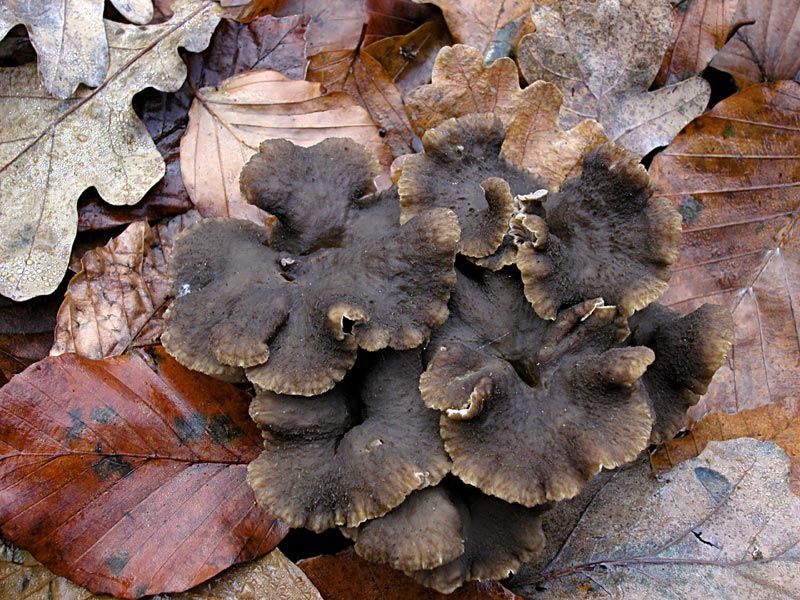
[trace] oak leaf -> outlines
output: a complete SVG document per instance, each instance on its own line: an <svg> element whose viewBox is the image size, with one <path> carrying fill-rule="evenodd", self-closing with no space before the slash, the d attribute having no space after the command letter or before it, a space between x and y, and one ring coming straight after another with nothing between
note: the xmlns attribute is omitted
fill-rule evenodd
<svg viewBox="0 0 800 600"><path fill-rule="evenodd" d="M208 0L182 0L174 5L175 14L168 22L158 25L139 27L106 21L106 30L111 42L109 73L97 89L80 89L75 96L63 101L49 97L37 78L34 64L0 70L0 87L8 92L0 98L0 205L4 206L0 219L0 293L17 301L52 292L59 283L66 268L77 225L76 203L80 193L93 185L106 201L116 205L136 203L164 174L164 162L144 125L132 110L131 99L136 92L149 86L165 90L177 90L185 78L186 70L177 51L179 46L196 52L205 47L219 18Z"/></svg>
<svg viewBox="0 0 800 600"><path fill-rule="evenodd" d="M271 138L287 139L298 145L309 146L329 137L349 137L370 148L387 168L392 158L368 112L346 93L325 94L319 83L290 80L278 72L267 70L258 70L240 74L226 80L217 88L202 88L190 108L188 129L181 142L181 166L184 183L198 210L204 217L225 216L249 219L268 227L273 221L272 216L244 201L239 190L239 174L244 164L256 152L261 141Z"/></svg>
<svg viewBox="0 0 800 600"><path fill-rule="evenodd" d="M720 369L708 394L689 413L695 421L711 411L734 412L797 397L800 386L800 313L796 308L800 291L800 224L800 85L791 81L752 87L720 102L708 113L694 121L654 161L649 172L660 193L670 199L683 216L683 235L679 258L674 267L669 289L661 301L687 313L706 301L730 307L735 321L735 342L726 365Z"/></svg>
<svg viewBox="0 0 800 600"><path fill-rule="evenodd" d="M247 415L247 396L235 387L186 370L157 348L152 355L131 355L92 361L70 353L42 360L18 375L0 390L4 410L0 416L0 529L6 538L27 550L52 571L94 592L132 598L149 594L183 591L205 581L233 563L250 560L274 547L288 530L257 506L245 478L247 464L257 456L261 447L261 436Z"/></svg>
<svg viewBox="0 0 800 600"><path fill-rule="evenodd" d="M25 24L38 55L39 71L45 88L56 97L64 99L70 97L80 83L93 87L99 86L105 80L109 65L109 45L103 21L104 0L8 0L0 4L0 40L17 24ZM142 25L147 24L153 16L152 0L111 0L115 8L130 22ZM110 47L117 42L115 38Z"/></svg>
<svg viewBox="0 0 800 600"><path fill-rule="evenodd" d="M176 235L200 219L195 210L152 227L145 222L134 223L104 246L86 252L80 260L81 270L70 280L64 300L58 312L54 343L50 355L58 355L67 352L75 352L87 358L99 359L124 353L132 347L156 344L163 330L163 314L172 296L172 282L167 271L167 264Z"/></svg>
<svg viewBox="0 0 800 600"><path fill-rule="evenodd" d="M592 3L581 0L544 0L533 5L532 14L537 31L523 38L518 50L518 59L521 70L528 81L545 80L556 84L562 91L565 101L561 114L561 124L568 128L589 117L601 123L610 140L639 156L643 156L658 146L666 145L691 120L703 112L709 100L710 90L708 83L699 78L692 78L664 88L648 91L658 71L672 31L672 17L668 0L598 0Z"/></svg>
<svg viewBox="0 0 800 600"><path fill-rule="evenodd" d="M745 438L732 441L710 443L699 457L681 464L656 481L646 461L616 472L588 498L582 511L574 512L567 539L541 573L513 580L509 586L538 600L579 597L589 599L615 597L660 600L679 598L775 598L777 592L789 598L800 594L800 581L796 576L799 559L795 549L800 541L800 498L791 493L788 486L789 461L782 449L771 443Z"/></svg>
<svg viewBox="0 0 800 600"><path fill-rule="evenodd" d="M711 66L731 74L739 87L744 88L753 83L793 79L800 81L800 52L796 51L800 43L800 0L741 0L736 18L741 22L751 23L738 30L735 35L712 60Z"/></svg>

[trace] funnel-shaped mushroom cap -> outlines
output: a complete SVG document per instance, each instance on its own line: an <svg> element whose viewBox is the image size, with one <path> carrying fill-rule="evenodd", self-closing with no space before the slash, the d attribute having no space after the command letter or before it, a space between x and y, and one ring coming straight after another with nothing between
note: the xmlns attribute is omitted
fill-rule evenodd
<svg viewBox="0 0 800 600"><path fill-rule="evenodd" d="M365 358L368 364L358 367L340 384L331 391L317 398L300 398L264 392L255 397L250 408L251 416L262 429L265 451L248 466L248 481L253 489L258 503L291 527L303 527L320 531L336 526L355 527L367 519L382 515L402 502L412 491L436 484L448 473L450 464L438 432L438 414L424 406L418 392L418 379L422 369L419 351L386 351Z"/></svg>
<svg viewBox="0 0 800 600"><path fill-rule="evenodd" d="M425 210L436 207L452 209L458 216L462 234L459 251L466 256L479 257L490 255L497 249L506 233L513 208L513 195L528 193L542 186L534 176L499 156L505 133L499 117L487 113L470 115L448 120L426 133L423 138L424 153L409 156L404 162L402 174L398 182L403 222Z"/></svg>
<svg viewBox="0 0 800 600"><path fill-rule="evenodd" d="M543 506L529 508L490 497L454 478L448 478L438 486L415 492L398 507L387 514L346 532L356 542L355 551L363 557L378 562L385 562L408 573L422 584L448 594L467 581L499 579L506 577L541 551L544 545L544 537L541 526L541 515L547 509Z"/></svg>
<svg viewBox="0 0 800 600"><path fill-rule="evenodd" d="M330 139L305 149L284 140L268 140L245 167L241 178L246 197L279 217L271 243L265 230L247 222L225 219L202 221L177 239L171 261L177 297L168 311L164 347L186 366L214 376L235 377L247 369L247 378L259 387L279 393L314 395L330 390L353 364L358 346L371 351L384 348L409 349L419 345L448 318L447 301L455 280L453 266L459 231L456 215L442 208L425 212L401 226L396 189L364 197L360 196L371 184L369 155L351 140Z"/></svg>
<svg viewBox="0 0 800 600"><path fill-rule="evenodd" d="M632 316L629 321L632 332L630 343L650 347L655 353L655 361L648 368L642 379L644 389L653 411L654 421L651 439L652 443L659 443L672 437L685 426L687 410L698 402L701 395L705 394L713 376L725 361L732 347L734 334L734 324L729 311L720 306L707 304L684 316L662 305L653 304Z"/></svg>
<svg viewBox="0 0 800 600"><path fill-rule="evenodd" d="M572 497L601 468L612 468L631 460L648 444L652 421L646 398L639 391L638 380L654 358L652 350L644 347L616 348L628 329L613 307L604 306L601 299L587 301L561 312L555 322L546 322L533 316L520 332L512 326L502 332L475 321L461 321L462 317L484 309L486 315L505 314L509 307L525 302L519 283L515 295L505 273L483 273L481 282L466 284L461 274L451 304L453 317L432 339L434 354L420 380L421 395L428 406L442 411L441 434L453 463L453 472L465 482L501 499L529 506ZM499 304L491 294L482 293L491 281L504 286L505 299Z"/></svg>
<svg viewBox="0 0 800 600"><path fill-rule="evenodd" d="M680 216L665 198L653 198L647 171L631 155L612 145L603 145L586 157L582 174L567 181L558 192L544 198L545 219L525 219L527 210L515 217L518 249L516 263L522 275L527 297L541 318L553 319L559 309L593 297L601 297L610 304L616 305L622 314L627 316L658 298L667 288L669 266L676 260L681 227Z"/></svg>

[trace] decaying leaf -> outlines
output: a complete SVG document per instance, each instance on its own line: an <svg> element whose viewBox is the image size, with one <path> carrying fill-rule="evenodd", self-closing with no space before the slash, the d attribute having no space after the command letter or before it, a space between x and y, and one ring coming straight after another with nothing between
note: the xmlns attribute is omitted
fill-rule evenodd
<svg viewBox="0 0 800 600"><path fill-rule="evenodd" d="M651 476L646 460L615 475L594 496L578 517L565 544L541 574L513 585L532 599L571 598L644 598L656 600L682 598L759 598L794 597L800 594L797 547L800 542L800 499L788 489L789 462L784 452L774 444L745 438L730 442L710 442L700 457L688 460L665 475L661 483Z"/></svg>
<svg viewBox="0 0 800 600"><path fill-rule="evenodd" d="M789 80L800 80L800 53L797 49L800 44L800 0L740 0L737 21L752 23L741 28L714 58L711 65L716 68L731 74L739 87L744 88L751 84L768 81Z"/></svg>
<svg viewBox="0 0 800 600"><path fill-rule="evenodd" d="M736 29L741 23L736 20L737 10L740 0L671 0L675 17L672 39L662 62L656 81L659 86L672 84L700 74L722 48Z"/></svg>
<svg viewBox="0 0 800 600"><path fill-rule="evenodd" d="M730 307L736 324L734 345L727 364L720 369L708 394L689 412L694 421L713 411L734 412L797 397L800 381L800 314L797 308L800 295L800 143L800 83L785 82L754 86L717 104L712 111L694 121L652 164L651 175L661 194L671 199L683 216L682 248L663 302L687 312L708 301Z"/></svg>
<svg viewBox="0 0 800 600"><path fill-rule="evenodd" d="M307 74L307 80L321 83L326 92L346 92L367 110L394 157L412 153L414 135L404 109L403 99L399 90L378 60L360 49L320 53L310 57Z"/></svg>
<svg viewBox="0 0 800 600"><path fill-rule="evenodd" d="M64 576L94 592L132 598L155 593L183 591L205 581L233 563L249 560L273 548L287 530L257 506L245 479L246 464L258 455L262 439L247 413L247 397L238 388L186 370L158 349L151 355L130 355L93 361L72 354L50 357L31 366L0 390L3 411L0 415L0 529L5 537L30 552L56 574Z"/></svg>
<svg viewBox="0 0 800 600"><path fill-rule="evenodd" d="M693 78L658 90L648 91L658 71L672 32L672 18L669 0L598 0L592 3L581 0L544 0L533 5L532 14L537 30L523 39L517 52L520 67L527 81L545 80L556 84L565 96L560 118L563 126L569 127L588 117L601 123L610 140L642 157L658 146L665 146L690 121L705 109L710 95L709 84L700 78Z"/></svg>
<svg viewBox="0 0 800 600"><path fill-rule="evenodd" d="M164 174L164 162L144 125L133 112L130 100L136 92L149 86L164 90L176 90L185 78L186 70L177 51L179 46L196 52L205 47L219 18L208 0L178 0L174 6L175 15L168 22L158 25L139 27L106 21L106 32L111 41L110 66L106 80L96 89L80 89L75 96L63 101L49 97L38 79L34 64L0 70L0 86L5 91L0 100L0 248L0 293L16 300L49 293L58 285L66 268L77 225L76 203L80 193L92 185L107 202L117 205L136 203Z"/></svg>
<svg viewBox="0 0 800 600"><path fill-rule="evenodd" d="M199 212L204 216L227 216L250 219L263 225L272 225L272 216L243 201L239 188L239 174L244 164L256 152L261 141L271 138L283 138L303 146L310 146L329 137L349 137L373 150L387 169L392 158L368 112L345 93L324 94L320 84L303 81L293 81L275 71L262 70L243 73L225 81L217 88L203 88L191 107L189 125L181 143L181 165L184 182Z"/></svg>
<svg viewBox="0 0 800 600"><path fill-rule="evenodd" d="M51 355L75 352L87 358L99 359L121 354L132 347L157 343L163 330L163 314L171 297L172 283L167 273L167 264L176 235L199 220L198 212L192 211L151 228L146 222L132 223L125 231L105 245L85 253L81 259L81 270L70 281L64 300L59 311Z"/></svg>
<svg viewBox="0 0 800 600"><path fill-rule="evenodd" d="M265 593L279 600L323 600L318 592L299 568L290 561L276 548L260 559L228 569L213 579L185 592L168 596L170 600L261 600ZM110 595L96 595L64 578L55 575L26 552L0 540L0 597L18 600L114 600Z"/></svg>
<svg viewBox="0 0 800 600"><path fill-rule="evenodd" d="M432 83L421 87L410 94L406 100L406 108L416 131L420 135L448 119L472 113L492 112L506 124L510 122L521 92L517 67L512 59L500 58L487 67L480 52L474 48L460 44L443 48L437 56L432 73Z"/></svg>
<svg viewBox="0 0 800 600"><path fill-rule="evenodd" d="M118 39L109 36L112 40L111 45L107 41L107 32L103 22L104 0L8 0L0 4L0 40L17 24L25 24L38 56L39 70L45 88L52 94L63 100L71 96L80 82L92 87L98 86L105 80L109 65L109 46L113 48ZM115 8L129 21L142 25L147 24L153 16L152 0L111 0Z"/></svg>
<svg viewBox="0 0 800 600"><path fill-rule="evenodd" d="M506 135L502 148L502 154L512 162L538 175L553 189L559 188L566 178L580 174L584 157L592 150L607 141L601 125L594 120L584 120L565 132L557 122L563 99L561 93L554 84L538 81L524 89L519 96L518 104L506 129Z"/></svg>
<svg viewBox="0 0 800 600"><path fill-rule="evenodd" d="M305 573L320 592L325 600L407 600L411 598L415 600L522 600L497 582L470 582L450 594L445 595L422 586L401 572L395 570L384 564L369 562L357 556L352 548L332 556L321 556L301 561L298 565Z"/></svg>
<svg viewBox="0 0 800 600"><path fill-rule="evenodd" d="M497 58L508 56L521 35L527 31L526 25L532 0L432 0L442 11L448 26L456 42L468 45L479 50L489 64ZM420 4L429 0L414 0Z"/></svg>

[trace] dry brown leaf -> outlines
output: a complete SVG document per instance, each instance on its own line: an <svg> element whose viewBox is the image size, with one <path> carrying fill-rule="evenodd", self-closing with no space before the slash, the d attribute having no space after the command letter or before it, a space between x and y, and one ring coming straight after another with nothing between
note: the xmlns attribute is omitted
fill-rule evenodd
<svg viewBox="0 0 800 600"><path fill-rule="evenodd" d="M194 210L151 228L145 221L130 224L125 231L105 245L85 253L81 259L82 270L72 278L58 314L54 344L49 354L57 355L67 352L75 352L84 357L98 359L121 354L132 347L157 343L163 330L162 316L171 297L172 282L167 273L167 263L176 235L200 218Z"/></svg>
<svg viewBox="0 0 800 600"><path fill-rule="evenodd" d="M753 83L794 79L800 81L800 5L800 0L741 0L737 21L754 23L740 28L736 34L713 59L711 66L731 74L740 88L744 88Z"/></svg>
<svg viewBox="0 0 800 600"><path fill-rule="evenodd" d="M671 0L676 18L671 41L663 60L655 82L660 86L669 85L701 73L725 44L741 22L736 21L737 10L740 0Z"/></svg>
<svg viewBox="0 0 800 600"><path fill-rule="evenodd" d="M562 94L554 84L538 81L524 89L520 95L518 105L506 130L506 136L502 148L503 155L511 161L539 175L552 190L558 189L565 179L580 173L583 159L591 150L607 141L601 125L594 120L585 120L565 132L558 123L558 116L563 101Z"/></svg>
<svg viewBox="0 0 800 600"><path fill-rule="evenodd" d="M679 259L674 266L669 290L661 301L687 312L708 301L730 307L736 324L734 346L727 363L717 374L708 394L689 413L695 421L711 411L735 412L797 397L800 384L800 224L800 85L791 81L754 86L717 104L712 111L694 121L653 162L650 174L663 195L671 199L683 216L683 236Z"/></svg>
<svg viewBox="0 0 800 600"><path fill-rule="evenodd" d="M310 57L306 79L321 83L326 92L346 92L367 110L373 121L379 128L379 134L383 137L393 156L396 157L413 152L414 134L405 111L401 93L381 64L373 56L360 49L320 53Z"/></svg>
<svg viewBox="0 0 800 600"><path fill-rule="evenodd" d="M104 0L7 0L0 4L0 40L16 25L24 24L37 51L39 70L44 86L51 94L63 99L69 98L81 82L94 88L104 82L109 66L109 46L103 20ZM149 23L153 16L153 0L111 0L115 8L129 21L143 25ZM113 38L112 47L118 40Z"/></svg>
<svg viewBox="0 0 800 600"><path fill-rule="evenodd" d="M443 19L439 18L425 23L407 35L384 38L366 47L365 51L378 60L403 94L407 95L419 86L430 82L436 56L442 48L451 44L452 40Z"/></svg>
<svg viewBox="0 0 800 600"><path fill-rule="evenodd" d="M570 127L589 117L600 122L610 140L639 156L643 156L658 146L665 146L691 120L702 113L709 100L710 86L701 78L694 78L660 89L648 91L658 71L672 32L672 16L669 1L665 0L543 0L533 5L532 15L538 31L523 38L518 50L520 68L528 81L545 80L556 84L565 96L560 118L563 126Z"/></svg>
<svg viewBox="0 0 800 600"><path fill-rule="evenodd" d="M540 573L513 580L509 585L532 600L625 598L659 600L718 598L772 599L797 597L800 592L797 546L800 542L800 499L788 490L789 460L777 445L745 438L726 442L711 442L699 457L682 463L658 481L652 475L646 460L614 474L588 501L583 511L576 512L569 534L553 560Z"/></svg>
<svg viewBox="0 0 800 600"><path fill-rule="evenodd" d="M521 91L516 63L508 58L500 58L487 67L480 52L474 48L461 44L450 47L444 47L437 56L432 74L432 84L420 87L406 98L406 109L417 133L421 135L427 130L450 118L472 113L493 112L506 124L510 122L517 105Z"/></svg>
<svg viewBox="0 0 800 600"><path fill-rule="evenodd" d="M224 216L249 219L264 225L271 225L273 217L242 200L238 181L241 168L257 150L261 140L281 137L301 146L310 146L328 137L349 137L373 150L387 171L382 184L385 188L392 158L368 112L346 93L324 95L321 84L288 79L276 71L262 70L244 73L228 79L217 88L203 88L191 106L187 130L181 142L181 164L184 183L199 212L205 217Z"/></svg>
<svg viewBox="0 0 800 600"><path fill-rule="evenodd" d="M73 97L65 101L58 101L48 96L38 79L34 64L0 70L0 87L5 91L0 100L0 205L4 206L0 220L0 293L17 301L52 292L60 282L67 265L77 226L76 204L81 193L93 185L107 202L117 205L134 204L164 175L164 161L145 127L131 108L131 97L149 85L165 90L177 90L185 78L186 70L177 50L180 46L196 52L205 47L219 18L208 0L182 0L175 3L173 19L163 24L141 27L106 21L107 34L112 41L109 73L102 85L92 90L83 88Z"/></svg>
<svg viewBox="0 0 800 600"><path fill-rule="evenodd" d="M498 58L508 56L521 35L527 31L526 25L532 0L430 0L434 4L441 9L455 41L476 48L489 63ZM414 0L420 3L427 2L428 0Z"/></svg>
<svg viewBox="0 0 800 600"><path fill-rule="evenodd" d="M664 443L650 456L650 463L655 473L662 474L685 460L696 457L712 441L721 441L744 437L748 437L775 442L786 452L791 461L790 476L791 489L796 494L800 494L800 405L797 401L772 404L730 415L719 413L710 414L691 426L687 434Z"/></svg>
<svg viewBox="0 0 800 600"><path fill-rule="evenodd" d="M258 560L230 568L210 581L186 592L169 595L170 600L261 600L266 592L277 600L322 600L321 596L301 570L288 559L277 548ZM30 554L0 539L0 598L19 600L114 600L110 595L96 595L64 578L55 575L33 558Z"/></svg>

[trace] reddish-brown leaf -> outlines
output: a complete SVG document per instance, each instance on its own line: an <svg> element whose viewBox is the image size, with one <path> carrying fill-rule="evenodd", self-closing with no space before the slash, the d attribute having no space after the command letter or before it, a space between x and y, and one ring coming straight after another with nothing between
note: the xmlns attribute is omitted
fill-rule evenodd
<svg viewBox="0 0 800 600"><path fill-rule="evenodd" d="M690 414L696 420L713 411L736 412L765 404L796 398L800 387L800 217L800 85L789 81L752 87L717 104L713 110L692 122L652 164L651 175L663 194L670 198L683 216L684 225L681 251L664 301L686 312L707 301L730 307L736 323L734 346L726 366L722 366L710 391Z"/></svg>
<svg viewBox="0 0 800 600"><path fill-rule="evenodd" d="M24 548L56 574L64 576L91 590L127 598L188 589L235 563L249 560L272 549L287 530L257 506L245 478L246 464L258 455L262 439L247 413L248 397L236 387L184 369L159 349L151 355L128 355L95 362L69 353L34 364L0 390L0 530L12 542Z"/></svg>
<svg viewBox="0 0 800 600"><path fill-rule="evenodd" d="M353 550L349 549L333 556L321 556L301 561L298 565L317 588L325 600L515 600L523 600L496 582L470 582L448 595L423 587L402 573L382 564L367 561L357 556Z"/></svg>
<svg viewBox="0 0 800 600"><path fill-rule="evenodd" d="M651 465L655 473L659 474L667 471L681 462L699 455L710 441L723 441L744 437L748 437L775 442L785 451L791 460L790 485L793 492L800 495L800 404L795 401L772 404L730 415L722 413L716 413L705 416L701 421L692 425L688 434L666 442L650 456Z"/></svg>
<svg viewBox="0 0 800 600"><path fill-rule="evenodd" d="M396 157L413 152L414 134L405 111L401 93L381 64L367 52L359 49L353 51L324 52L311 57L308 65L307 80L321 83L327 93L340 91L348 93L362 106L367 110L380 131L392 153Z"/></svg>

